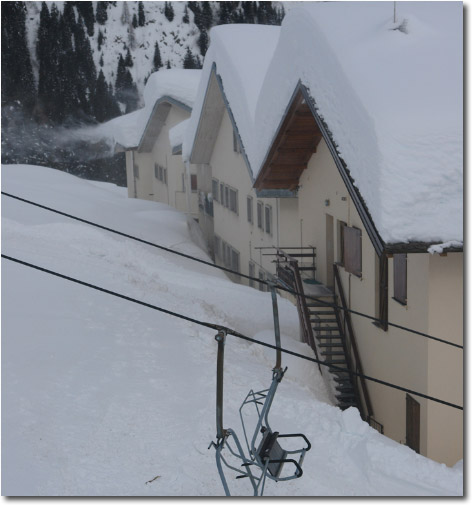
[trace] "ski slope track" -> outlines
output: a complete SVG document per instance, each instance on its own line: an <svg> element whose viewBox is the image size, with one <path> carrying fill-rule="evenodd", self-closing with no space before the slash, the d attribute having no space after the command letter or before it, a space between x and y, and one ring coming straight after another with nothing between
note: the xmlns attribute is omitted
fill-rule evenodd
<svg viewBox="0 0 472 505"><path fill-rule="evenodd" d="M216 342L212 331L2 259L2 495L13 496L223 496L223 489L216 469L214 452L206 449L215 436ZM189 316L230 327L257 339L273 343L273 320L270 294L231 283L222 272L7 198L2 198L2 253ZM283 355L283 366L289 366L271 410L272 425L282 432L304 432L314 446L305 458L303 478L285 483L267 482L266 496L450 496L463 494L462 462L450 468L419 455L403 445L386 438L362 421L356 408L343 411L334 406L323 377L314 364ZM209 258L190 238L185 216L163 204L127 198L126 190L107 183L89 182L55 170L36 166L2 166L2 190L204 259ZM225 360L225 400L224 425L240 432L238 409L249 389L269 387L276 352L228 336ZM312 357L311 348L299 342L297 309L287 300L278 298L283 347ZM228 478L233 495L245 496L251 492L248 482Z"/></svg>

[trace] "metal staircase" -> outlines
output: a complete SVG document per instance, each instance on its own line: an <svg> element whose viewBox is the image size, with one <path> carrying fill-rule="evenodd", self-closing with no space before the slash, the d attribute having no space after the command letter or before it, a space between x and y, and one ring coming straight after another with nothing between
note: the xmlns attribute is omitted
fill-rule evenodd
<svg viewBox="0 0 472 505"><path fill-rule="evenodd" d="M277 276L282 283L299 294L295 296L302 330L302 340L310 345L313 349L317 358L329 365L327 368L333 379L337 405L343 410L353 406L359 409L363 420L371 417L372 411L365 383L361 380L361 391L357 378L352 371L362 371L348 311L340 310L339 306L345 307L345 301L342 286L338 285L340 296L334 293L326 291L315 295L316 301L305 297L305 284L301 278L297 257L308 255L288 253L281 249L277 249ZM335 271L336 280L339 281L339 274ZM313 280L315 268L313 261ZM364 412L364 403L368 414ZM363 402L360 395L362 391Z"/></svg>

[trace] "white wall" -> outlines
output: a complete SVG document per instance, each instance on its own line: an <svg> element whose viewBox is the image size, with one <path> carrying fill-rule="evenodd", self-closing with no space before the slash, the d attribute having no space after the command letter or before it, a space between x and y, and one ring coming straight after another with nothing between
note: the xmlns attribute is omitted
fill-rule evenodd
<svg viewBox="0 0 472 505"><path fill-rule="evenodd" d="M274 273L273 257L263 255L266 251L256 248L278 246L282 238L286 244L296 240L297 234L292 232L295 228L283 225L284 235L279 234L280 223L289 223L289 215L297 222L297 203L296 199L257 198L255 191L252 186L253 182L242 154L233 151L233 127L227 112L225 110L210 162L213 179L238 190L238 214L233 212L214 199L214 233L240 253L240 272L249 275L249 261L255 262L256 267L255 274L257 278L261 269ZM265 206L271 207L272 217L272 229L270 233L265 232ZM262 202L264 209L264 230L258 227L257 218L257 202ZM252 197L252 207L253 223L248 222L247 207L247 196ZM247 284L248 280L241 280Z"/></svg>
<svg viewBox="0 0 472 505"><path fill-rule="evenodd" d="M300 179L299 202L299 217L302 221L302 245L314 244L317 249L317 279L324 283L329 282L327 262L327 214L333 217L334 259L340 258L337 228L339 220L362 231L362 276L358 277L340 268L340 273L348 305L352 309L375 317L377 313L378 293L376 287L378 276L378 259L365 229L323 139ZM445 346L390 326L387 333L374 325L371 320L353 314L352 319L365 374L414 390L461 404L462 370L461 353L449 351ZM451 324L456 339L462 340L462 301L462 265L456 254L441 258L425 254L408 254L407 261L408 281L408 298L406 307L393 300L393 259L389 259L389 320L403 326L434 335L449 335ZM460 426L462 416L459 412L434 405L431 401L415 398L421 404L420 447L421 453L443 462L454 463L461 457L462 433ZM405 443L406 416L405 393L367 381L368 388L373 404L375 419L384 425L385 434L398 441ZM450 378L445 383L446 368ZM437 417L437 410L441 410L444 415ZM438 440L446 440L440 448ZM447 361L442 360L447 354Z"/></svg>
<svg viewBox="0 0 472 505"><path fill-rule="evenodd" d="M157 139L156 140L150 153L142 153L135 151L127 151L126 159L128 192L128 197L134 197L166 203L183 212L187 212L187 200L182 177L186 178L185 167L181 155L172 155L172 150L169 139L169 130L176 125L189 117L189 113L178 106L172 105L166 120ZM167 185L155 177L155 167L156 163L167 169ZM190 193L190 212L193 217L198 217L197 193L195 191ZM132 167L132 155L138 167L139 178L134 178ZM196 175L196 168L192 167L190 172Z"/></svg>

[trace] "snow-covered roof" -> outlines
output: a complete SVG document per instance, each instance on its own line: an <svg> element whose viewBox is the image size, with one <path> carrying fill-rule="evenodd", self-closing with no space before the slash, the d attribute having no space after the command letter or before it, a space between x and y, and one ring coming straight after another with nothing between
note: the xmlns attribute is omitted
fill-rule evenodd
<svg viewBox="0 0 472 505"><path fill-rule="evenodd" d="M394 2L307 2L290 10L284 20L277 48L266 76L257 104L255 126L249 131L258 133L254 149L247 152L251 166L257 176L288 104L299 81L307 88L316 105L318 113L327 124L338 151L363 198L379 233L386 243L417 241L431 242L462 241L463 183L463 103L462 2L396 2L397 23L393 23Z"/></svg>
<svg viewBox="0 0 472 505"><path fill-rule="evenodd" d="M205 57L201 81L183 144L183 159L189 159L192 151L200 120L212 71L215 68L224 89L225 98L228 102L246 154L250 158L254 152L254 117L260 89L277 43L280 32L280 27L270 26L237 24L217 26L211 29L210 34L211 43Z"/></svg>
<svg viewBox="0 0 472 505"><path fill-rule="evenodd" d="M152 118L160 103L165 102L176 104L190 111L193 106L201 75L201 70L179 69L167 69L158 71L150 75L143 93L145 106L139 110L108 121L99 127L100 131L104 132L113 137L114 141L127 149L138 147Z"/></svg>

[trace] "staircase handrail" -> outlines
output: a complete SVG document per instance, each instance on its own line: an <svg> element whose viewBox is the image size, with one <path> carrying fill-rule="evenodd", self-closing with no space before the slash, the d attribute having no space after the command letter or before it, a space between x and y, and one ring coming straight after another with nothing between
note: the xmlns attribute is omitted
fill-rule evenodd
<svg viewBox="0 0 472 505"><path fill-rule="evenodd" d="M335 262L333 265L335 283L338 290L342 309L349 335L349 342L345 342L352 348L354 360L353 367L361 376L359 377L364 400L369 420L373 415L373 410L365 379L363 377L364 374L362 365L353 328L350 314L347 306L343 288L339 272L338 266ZM359 407L362 415L362 406L360 403ZM353 356L351 352L349 356Z"/></svg>
<svg viewBox="0 0 472 505"><path fill-rule="evenodd" d="M298 267L298 261L294 258L279 248L275 248L277 252L277 264L280 263L279 257L283 257L282 263L289 268L293 274L294 278L294 285L293 287L296 293L299 293L295 296L297 303L297 307L302 328L304 340L308 343L315 353L316 359L319 360L318 352L314 338L313 331L310 321L310 319L305 297L302 296L304 292L303 285ZM322 370L320 364L317 365L322 375Z"/></svg>

